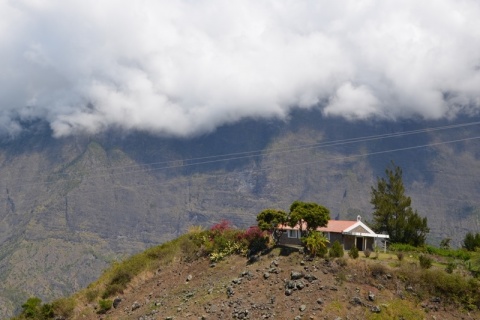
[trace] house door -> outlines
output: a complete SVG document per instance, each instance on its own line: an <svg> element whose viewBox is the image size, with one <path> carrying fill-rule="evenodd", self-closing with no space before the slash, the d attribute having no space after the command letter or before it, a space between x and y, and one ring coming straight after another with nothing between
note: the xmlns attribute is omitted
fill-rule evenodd
<svg viewBox="0 0 480 320"><path fill-rule="evenodd" d="M359 251L363 251L363 239L364 238L358 237L356 239L356 246Z"/></svg>

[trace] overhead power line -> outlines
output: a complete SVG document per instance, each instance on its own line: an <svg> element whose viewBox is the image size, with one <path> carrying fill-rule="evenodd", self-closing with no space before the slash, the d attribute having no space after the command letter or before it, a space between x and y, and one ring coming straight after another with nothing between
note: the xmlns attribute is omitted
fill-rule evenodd
<svg viewBox="0 0 480 320"><path fill-rule="evenodd" d="M420 129L377 135L366 136L339 140L325 141L317 143L295 146L291 146L266 150L259 150L231 153L192 158L179 159L122 166L115 166L103 168L96 168L85 176L78 171L63 172L44 175L39 175L32 177L33 179L52 178L56 176L65 177L53 182L49 182L43 181L39 182L27 181L21 178L14 179L17 181L25 181L21 186L30 185L49 184L64 181L74 180L76 175L80 176L84 179L90 176L100 177L122 175L143 172L148 172L172 169L179 169L187 167L198 166L233 161L264 157L283 154L296 153L303 150L324 148L337 146L350 145L383 139L405 137L403 136L425 133L462 128L472 126L479 125L480 121L429 128ZM397 151L420 148L442 144L472 140L472 138L466 138L448 142L403 148ZM387 152L393 152L396 150L387 151L373 152L369 155L379 154ZM358 157L353 155L344 159ZM333 159L338 161L338 158Z"/></svg>

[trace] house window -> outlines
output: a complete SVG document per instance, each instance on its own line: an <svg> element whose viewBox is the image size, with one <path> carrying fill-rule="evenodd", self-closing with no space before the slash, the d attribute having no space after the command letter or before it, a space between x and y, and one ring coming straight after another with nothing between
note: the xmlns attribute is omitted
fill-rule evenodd
<svg viewBox="0 0 480 320"><path fill-rule="evenodd" d="M288 238L298 238L298 230L288 230Z"/></svg>
<svg viewBox="0 0 480 320"><path fill-rule="evenodd" d="M330 242L330 232L323 232L323 234Z"/></svg>

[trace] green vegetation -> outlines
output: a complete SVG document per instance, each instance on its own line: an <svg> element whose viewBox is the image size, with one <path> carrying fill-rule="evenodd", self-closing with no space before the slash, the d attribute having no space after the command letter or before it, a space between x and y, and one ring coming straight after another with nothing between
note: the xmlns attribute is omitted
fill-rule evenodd
<svg viewBox="0 0 480 320"><path fill-rule="evenodd" d="M448 249L440 247L440 248L432 246L431 247L430 245L425 247L425 251L429 253L430 254L434 254L439 256L448 257L461 260L466 261L472 258L472 253L467 251L463 249L456 250L454 249Z"/></svg>
<svg viewBox="0 0 480 320"><path fill-rule="evenodd" d="M299 225L301 231L306 231L307 235L320 227L326 226L330 217L328 209L322 206L312 202L307 202L295 201L290 205L290 210L288 214L283 211L274 209L265 209L257 215L257 222L260 229L269 232L277 243L283 231L277 229L278 225L288 224L292 227ZM315 241L320 239L316 236L312 238L304 241L304 243L310 243L312 246Z"/></svg>
<svg viewBox="0 0 480 320"><path fill-rule="evenodd" d="M46 318L50 317L51 305L42 305L42 302L40 298L36 297L31 297L22 305L23 313L24 313L26 318Z"/></svg>
<svg viewBox="0 0 480 320"><path fill-rule="evenodd" d="M322 206L315 203L311 203L298 201L294 201L290 207L290 212L288 222L291 227L293 227L299 223L301 231L303 227L302 222L305 222L307 231L311 232L315 230L319 227L327 226L330 217L328 209Z"/></svg>
<svg viewBox="0 0 480 320"><path fill-rule="evenodd" d="M415 309L415 303L406 300L398 299L393 299L395 300L389 301L388 306L382 308L382 313L373 313L369 310L365 315L365 319L371 320L400 319L417 320L421 320L426 319L426 313L422 310Z"/></svg>
<svg viewBox="0 0 480 320"><path fill-rule="evenodd" d="M446 272L450 274L452 274L455 269L456 269L457 265L454 261L450 261L452 262L448 262L447 267L445 269Z"/></svg>
<svg viewBox="0 0 480 320"><path fill-rule="evenodd" d="M465 237L463 243L463 248L464 248L469 251L474 251L478 248L480 248L480 233L476 233L475 236L473 233L469 232L468 232Z"/></svg>
<svg viewBox="0 0 480 320"><path fill-rule="evenodd" d="M429 245L417 247L406 244L397 243L389 245L389 250L395 252L413 252L417 254L422 253L434 254L440 256L445 257L462 260L462 261L466 261L472 258L472 253L464 249L451 249L441 248Z"/></svg>
<svg viewBox="0 0 480 320"><path fill-rule="evenodd" d="M440 248L443 249L450 249L450 246L451 238L444 238L446 239L442 239L440 243Z"/></svg>
<svg viewBox="0 0 480 320"><path fill-rule="evenodd" d="M397 272L401 277L414 286L414 290L420 295L429 294L442 297L451 303L459 303L471 310L477 309L480 304L480 286L478 280L474 278L468 277L458 273L450 274L438 268L424 269L419 269L410 264L403 264Z"/></svg>
<svg viewBox="0 0 480 320"><path fill-rule="evenodd" d="M400 251L396 253L397 257L399 261L403 261L404 257L404 252Z"/></svg>
<svg viewBox="0 0 480 320"><path fill-rule="evenodd" d="M268 231L272 236L275 243L278 243L281 233L277 228L278 225L285 224L287 221L287 215L284 211L272 209L265 209L257 215L257 219L258 227L263 231Z"/></svg>
<svg viewBox="0 0 480 320"><path fill-rule="evenodd" d="M122 262L115 262L102 276L98 281L92 284L80 294L86 301L90 303L100 296L98 313L106 313L112 306L112 301L107 299L117 294L121 294L135 277L145 272L150 272L170 263L176 258L188 262L203 257L209 257L211 261L218 261L232 254L252 254L260 252L268 247L268 237L257 226L244 230L233 228L229 222L224 220L207 230L197 227L191 228L188 233L161 245L153 247ZM22 307L22 312L15 320L31 319L40 320L53 319L57 317L68 318L73 312L76 300L72 298L66 299L59 299L49 304L43 304L39 298L30 298Z"/></svg>
<svg viewBox="0 0 480 320"><path fill-rule="evenodd" d="M108 273L107 280L102 296L103 300L118 293L122 293L133 278L142 272L158 268L159 264L171 262L175 256L180 254L183 260L190 262L201 257L207 256L214 262L221 260L232 254L240 254L244 255L248 253L252 254L260 251L266 248L268 243L268 238L258 227L253 227L246 230L234 229L228 221L224 220L219 223L214 225L208 230L203 230L200 228L191 228L188 233L174 240L152 248L123 262L114 264Z"/></svg>
<svg viewBox="0 0 480 320"><path fill-rule="evenodd" d="M391 242L409 244L415 246L422 246L425 242L426 236L429 231L427 224L427 218L421 218L416 211L411 208L411 198L405 195L405 189L403 184L401 168L392 163L393 169L387 168L385 171L387 178L378 178L377 183L377 188L372 187L371 194L371 202L374 208L373 218L374 216L373 228L377 233L386 232L389 234Z"/></svg>
<svg viewBox="0 0 480 320"><path fill-rule="evenodd" d="M113 301L111 300L106 299L103 299L99 300L99 309L97 313L101 314L105 314L107 311L111 309L113 305Z"/></svg>
<svg viewBox="0 0 480 320"><path fill-rule="evenodd" d="M419 256L420 267L424 269L428 269L431 268L433 262L431 258L426 255L423 254Z"/></svg>
<svg viewBox="0 0 480 320"><path fill-rule="evenodd" d="M312 256L318 256L322 257L327 253L329 240L323 235L323 233L317 231L313 231L309 233L307 237L302 238L302 242L303 242L306 248L311 255Z"/></svg>
<svg viewBox="0 0 480 320"><path fill-rule="evenodd" d="M283 224L287 222L287 215L284 211L272 209L265 209L257 215L258 226L261 230L266 231L273 232L278 225Z"/></svg>
<svg viewBox="0 0 480 320"><path fill-rule="evenodd" d="M200 244L203 249L203 253L209 255L211 261L216 262L232 254L252 255L265 249L268 244L268 237L257 227L252 227L245 231L232 228L229 222L225 220L213 226L209 231L205 231L197 234L195 238L196 242Z"/></svg>
<svg viewBox="0 0 480 320"><path fill-rule="evenodd" d="M51 303L47 303L43 304L41 299L37 297L30 297L22 306L22 310L21 314L17 317L13 318L15 320L22 320L29 319L38 320L61 319L66 319L72 316L74 309L76 305L76 301L73 297L67 298L61 298L56 300Z"/></svg>
<svg viewBox="0 0 480 320"><path fill-rule="evenodd" d="M359 251L357 247L355 246L353 246L349 251L348 253L349 257L354 258L352 259L357 259L359 256Z"/></svg>
<svg viewBox="0 0 480 320"><path fill-rule="evenodd" d="M390 251L401 252L420 252L424 250L424 248L422 247L416 247L412 245L408 244L398 243L393 243L389 245L389 249Z"/></svg>
<svg viewBox="0 0 480 320"><path fill-rule="evenodd" d="M338 240L333 242L332 246L329 251L329 256L333 258L343 257L344 255L344 251L342 246L340 242Z"/></svg>

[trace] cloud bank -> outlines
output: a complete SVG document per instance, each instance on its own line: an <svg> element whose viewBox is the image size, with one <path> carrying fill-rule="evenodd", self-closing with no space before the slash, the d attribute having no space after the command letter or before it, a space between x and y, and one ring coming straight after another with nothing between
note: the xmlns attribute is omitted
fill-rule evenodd
<svg viewBox="0 0 480 320"><path fill-rule="evenodd" d="M326 116L341 116L350 119L416 117L435 119L463 114L476 114L480 108L480 2L476 0L401 1L347 0L328 1L324 0L144 0L140 1L88 0L2 0L0 4L0 126L4 132L13 133L20 131L22 121L40 119L48 121L57 137L80 132L96 133L111 127L149 131L159 134L185 136L214 130L217 126L244 118L287 117L292 108L321 108Z"/></svg>

